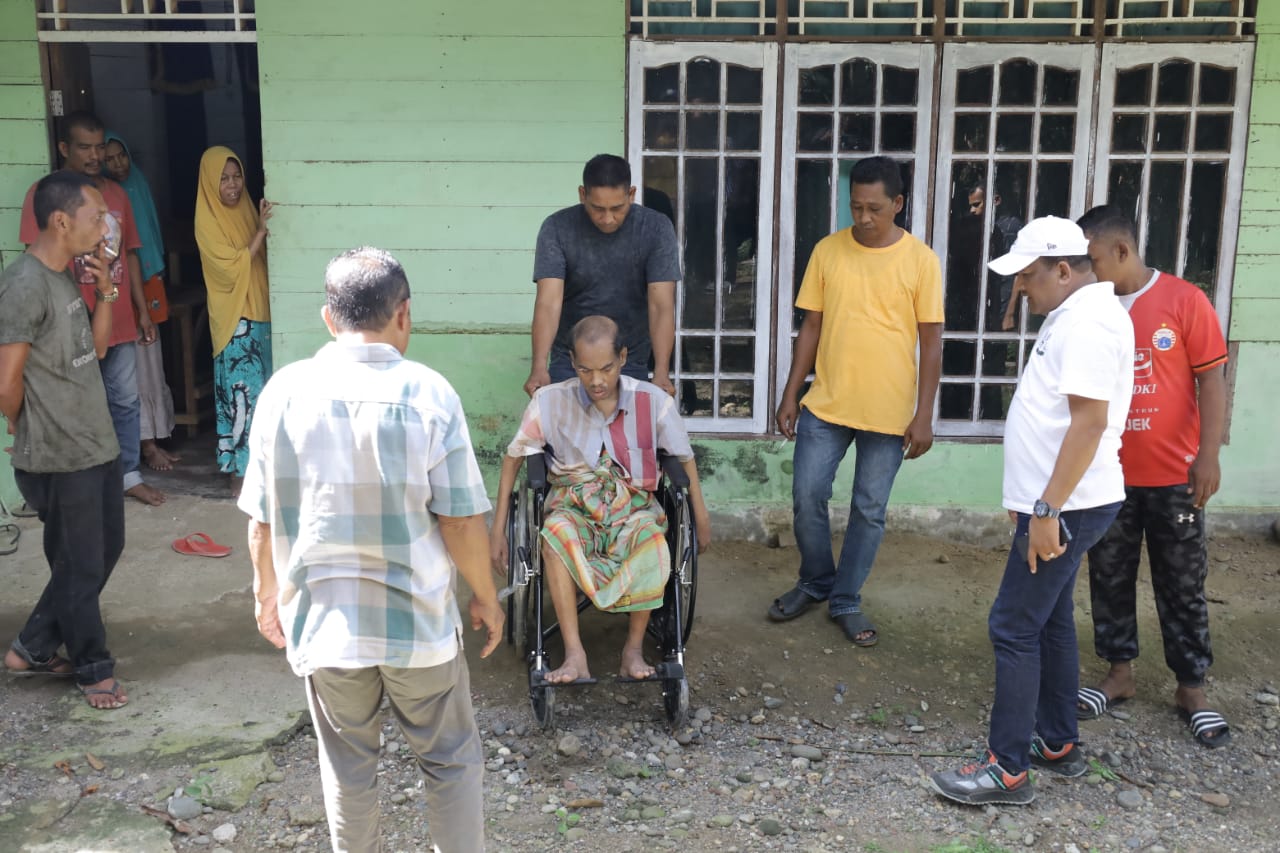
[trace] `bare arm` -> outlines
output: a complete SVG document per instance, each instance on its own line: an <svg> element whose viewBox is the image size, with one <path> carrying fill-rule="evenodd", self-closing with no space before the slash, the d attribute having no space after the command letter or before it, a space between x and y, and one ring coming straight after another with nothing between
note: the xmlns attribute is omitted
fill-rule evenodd
<svg viewBox="0 0 1280 853"><path fill-rule="evenodd" d="M649 331L654 361L654 373L653 382L673 396L675 389L670 377L675 338L675 281L670 281L648 283L648 293Z"/></svg>
<svg viewBox="0 0 1280 853"><path fill-rule="evenodd" d="M776 419L779 430L788 438L794 438L799 409L799 394L807 377L814 367L823 321L823 312L806 310L794 347L792 361L787 382L782 393Z"/></svg>
<svg viewBox="0 0 1280 853"><path fill-rule="evenodd" d="M538 279L531 333L532 343L532 363L529 377L524 386L525 392L531 396L536 389L551 383L547 366L548 360L561 317L564 291L564 280L554 278Z"/></svg>
<svg viewBox="0 0 1280 853"><path fill-rule="evenodd" d="M704 552L709 546L712 539L710 517L704 499L694 459L682 461L682 466L689 478L689 496L696 529L699 553Z"/></svg>
<svg viewBox="0 0 1280 853"><path fill-rule="evenodd" d="M256 255L262 251L269 233L267 222L271 217L273 212L273 204L264 198L259 202L259 226L247 249L250 255Z"/></svg>
<svg viewBox="0 0 1280 853"><path fill-rule="evenodd" d="M487 629L487 638L480 657L487 657L501 641L505 615L498 601L493 577L486 564L486 528L483 514L462 517L436 516L445 545L451 559L474 594L468 608L473 629Z"/></svg>
<svg viewBox="0 0 1280 853"><path fill-rule="evenodd" d="M918 328L920 355L916 411L903 438L904 459L914 459L923 455L931 448L933 441L932 421L934 412L934 405L941 373L942 333L943 323L919 323Z"/></svg>
<svg viewBox="0 0 1280 853"><path fill-rule="evenodd" d="M271 526L251 519L248 526L248 546L253 569L253 591L255 599L255 616L260 634L277 648L284 648L286 643L278 613L278 586L271 551Z"/></svg>
<svg viewBox="0 0 1280 853"><path fill-rule="evenodd" d="M1108 401L1068 395L1068 399L1071 421L1060 448L1051 477L1042 494L1042 499L1053 507L1062 507L1069 498L1092 462L1107 425ZM1033 517L1030 521L1028 559L1031 572L1035 574L1037 557L1044 555L1056 556L1064 550L1059 544L1059 519Z"/></svg>
<svg viewBox="0 0 1280 853"><path fill-rule="evenodd" d="M514 457L504 454L496 502L490 534L490 554L493 571L504 571L508 560L508 545L506 537L506 523L510 511L511 495L520 469L524 461L524 457Z"/></svg>
<svg viewBox="0 0 1280 853"><path fill-rule="evenodd" d="M1225 429L1227 388L1223 366L1217 366L1196 375L1199 396L1200 440L1199 451L1188 472L1188 493L1194 494L1193 505L1201 509L1219 489L1221 477L1219 461L1219 452Z"/></svg>
<svg viewBox="0 0 1280 853"><path fill-rule="evenodd" d="M32 346L28 343L11 343L0 345L0 413L9 421L9 432L13 432L23 404L25 391L23 371Z"/></svg>
<svg viewBox="0 0 1280 853"><path fill-rule="evenodd" d="M138 330L141 334L141 342L145 345L149 345L155 342L157 334L156 327L151 319L143 288L140 263L136 251L128 251L126 255L126 265L128 270L130 298L134 306L137 317Z"/></svg>

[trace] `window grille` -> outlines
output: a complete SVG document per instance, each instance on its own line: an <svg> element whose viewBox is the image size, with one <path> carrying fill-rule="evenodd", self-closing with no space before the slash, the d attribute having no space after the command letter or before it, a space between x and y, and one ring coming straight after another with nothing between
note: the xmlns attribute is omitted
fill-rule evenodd
<svg viewBox="0 0 1280 853"><path fill-rule="evenodd" d="M936 0L629 0L630 34L644 38L719 37L761 39L862 37L922 40L933 38L968 39L1031 37L1068 39L1194 37L1233 39L1254 35L1257 0L944 0L940 17Z"/></svg>
<svg viewBox="0 0 1280 853"><path fill-rule="evenodd" d="M37 7L38 39L45 42L255 42L256 38L254 0L39 0Z"/></svg>

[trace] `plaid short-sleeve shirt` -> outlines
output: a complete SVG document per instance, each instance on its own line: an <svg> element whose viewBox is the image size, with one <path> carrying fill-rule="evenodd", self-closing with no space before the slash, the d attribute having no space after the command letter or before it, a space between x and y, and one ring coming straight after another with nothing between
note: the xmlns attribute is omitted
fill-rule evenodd
<svg viewBox="0 0 1280 853"><path fill-rule="evenodd" d="M491 509L458 396L442 375L404 357L392 346L329 343L312 358L277 371L259 398L250 436L250 460L238 506L258 522L271 525L273 560L279 587L279 611L291 666L301 676L323 667L356 668L384 665L406 668L434 666L454 658L460 646L461 621L454 596L454 570L435 516L472 516Z"/></svg>
<svg viewBox="0 0 1280 853"><path fill-rule="evenodd" d="M603 449L626 470L635 487L652 491L657 488L661 473L658 466L657 451L661 450L684 462L694 457L686 429L671 396L655 385L623 375L620 380L618 408L607 419L594 405L577 377L538 389L526 408L519 431L507 449L508 456L521 457L542 452L548 445L553 450L549 468L556 474L584 473L594 469Z"/></svg>

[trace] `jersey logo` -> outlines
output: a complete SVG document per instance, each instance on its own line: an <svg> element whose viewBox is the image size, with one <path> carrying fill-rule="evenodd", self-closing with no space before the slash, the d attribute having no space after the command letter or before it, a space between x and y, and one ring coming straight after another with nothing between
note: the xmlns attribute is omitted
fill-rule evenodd
<svg viewBox="0 0 1280 853"><path fill-rule="evenodd" d="M1177 514L1177 521L1183 524L1194 523L1195 519L1195 513Z"/></svg>
<svg viewBox="0 0 1280 853"><path fill-rule="evenodd" d="M1167 351L1173 348L1176 343L1176 336L1173 330L1166 327L1162 327L1153 333L1152 342L1154 347L1158 350L1163 351Z"/></svg>
<svg viewBox="0 0 1280 853"><path fill-rule="evenodd" d="M1153 364L1152 350L1148 348L1135 348L1134 355L1134 375L1135 379L1148 377L1152 374Z"/></svg>

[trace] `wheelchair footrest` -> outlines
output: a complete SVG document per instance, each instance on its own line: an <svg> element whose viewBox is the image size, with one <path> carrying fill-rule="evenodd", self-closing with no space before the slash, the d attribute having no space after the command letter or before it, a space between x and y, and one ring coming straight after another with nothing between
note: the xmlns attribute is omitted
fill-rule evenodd
<svg viewBox="0 0 1280 853"><path fill-rule="evenodd" d="M594 678L582 678L567 682L550 682L545 679L545 671L539 670L531 670L529 674L529 685L531 689L585 686L598 683L598 680Z"/></svg>
<svg viewBox="0 0 1280 853"><path fill-rule="evenodd" d="M674 681L682 680L685 676L683 665L673 661L667 661L656 664L654 674L647 678L639 679L627 678L620 676L616 677L615 682L624 684L633 683L644 683Z"/></svg>

